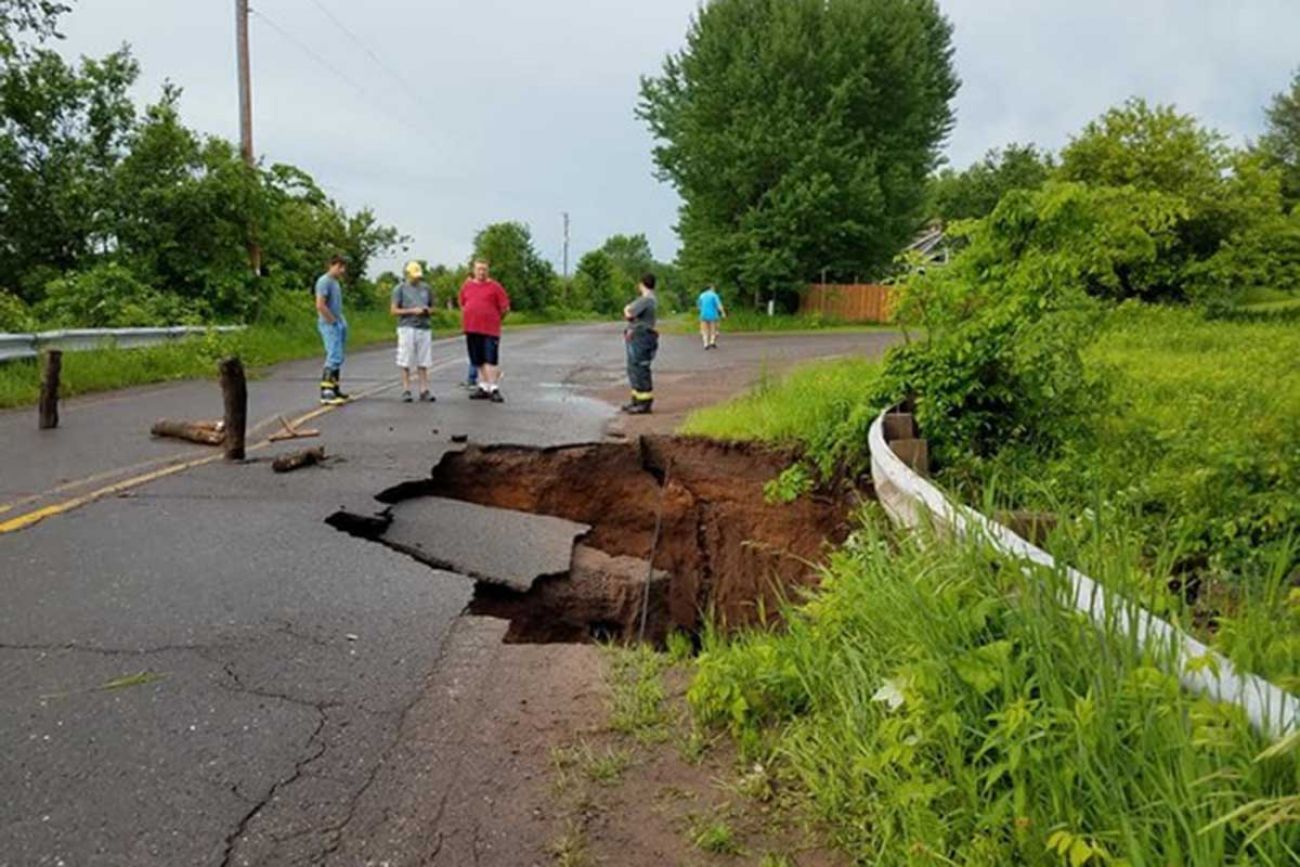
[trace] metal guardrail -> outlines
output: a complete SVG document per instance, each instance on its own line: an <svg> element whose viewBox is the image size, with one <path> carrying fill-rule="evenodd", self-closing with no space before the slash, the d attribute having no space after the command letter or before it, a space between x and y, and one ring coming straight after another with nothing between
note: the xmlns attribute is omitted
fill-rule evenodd
<svg viewBox="0 0 1300 867"><path fill-rule="evenodd" d="M0 333L0 362L38 357L40 350L48 348L66 351L83 351L110 347L128 349L157 345L190 336L205 334L211 331L226 333L242 331L246 325L228 326L179 326L140 328L94 329L71 329L34 333Z"/></svg>
<svg viewBox="0 0 1300 867"><path fill-rule="evenodd" d="M1300 728L1300 698L1260 677L1237 669L1228 659L1141 606L1105 588L1076 569L1056 563L1053 557L1008 529L967 506L951 501L941 490L907 466L888 445L884 432L884 412L871 425L868 437L874 488L882 506L895 523L911 529L931 520L962 538L982 537L1006 555L1048 570L1063 570L1070 583L1072 594L1069 604L1101 626L1115 627L1122 634L1134 637L1140 645L1170 648L1179 670L1175 673L1184 689L1241 708L1255 729L1267 737L1280 738Z"/></svg>

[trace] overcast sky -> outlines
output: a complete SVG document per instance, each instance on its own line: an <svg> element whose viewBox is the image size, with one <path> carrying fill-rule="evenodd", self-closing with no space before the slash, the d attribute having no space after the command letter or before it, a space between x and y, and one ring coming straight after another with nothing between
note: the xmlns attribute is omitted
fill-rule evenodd
<svg viewBox="0 0 1300 867"><path fill-rule="evenodd" d="M645 232L660 259L675 255L676 194L653 178L649 134L634 116L639 75L658 72L663 56L681 46L695 0L253 0L252 46L255 147L261 158L300 165L349 210L367 206L414 238L411 255L449 263L468 257L474 231L490 222L511 219L529 223L539 250L560 267L563 210L572 215L571 263L610 234ZM1300 0L940 0L955 26L956 66L963 83L956 101L958 123L945 151L954 165L964 166L991 148L1014 140L1058 148L1088 120L1133 94L1178 105L1239 142L1259 135L1265 104L1300 65ZM233 0L76 0L64 23L66 53L100 55L127 41L143 66L138 96L154 100L165 78L183 87L184 120L203 131L238 139Z"/></svg>

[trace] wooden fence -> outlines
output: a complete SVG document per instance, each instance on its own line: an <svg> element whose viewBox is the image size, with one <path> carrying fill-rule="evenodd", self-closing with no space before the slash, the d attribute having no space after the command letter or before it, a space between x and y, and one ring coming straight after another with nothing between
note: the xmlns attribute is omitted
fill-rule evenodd
<svg viewBox="0 0 1300 867"><path fill-rule="evenodd" d="M800 314L819 314L828 318L857 322L889 322L892 314L892 287L876 284L858 284L848 285L826 284L812 284L801 300Z"/></svg>

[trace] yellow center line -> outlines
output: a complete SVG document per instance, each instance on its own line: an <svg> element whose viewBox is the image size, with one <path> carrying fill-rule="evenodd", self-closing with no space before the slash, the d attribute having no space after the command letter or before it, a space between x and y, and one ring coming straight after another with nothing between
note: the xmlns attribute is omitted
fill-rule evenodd
<svg viewBox="0 0 1300 867"><path fill-rule="evenodd" d="M213 454L175 464L113 483L90 492L19 515L0 523L0 535L25 529L47 518L62 514L108 496L190 469L223 459L223 454ZM296 427L348 404L321 406L304 414L293 421L291 426ZM395 388L398 384L390 383L357 393L351 402ZM269 439L264 439L248 447L246 451L257 451L273 444ZM82 484L90 480L82 480Z"/></svg>

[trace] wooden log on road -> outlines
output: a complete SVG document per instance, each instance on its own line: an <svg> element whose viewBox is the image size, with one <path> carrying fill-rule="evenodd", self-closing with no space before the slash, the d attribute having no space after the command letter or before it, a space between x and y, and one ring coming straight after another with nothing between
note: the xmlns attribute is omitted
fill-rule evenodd
<svg viewBox="0 0 1300 867"><path fill-rule="evenodd" d="M323 445L279 456L272 461L272 470L277 473L286 473L304 467L322 463L325 458L325 451Z"/></svg>
<svg viewBox="0 0 1300 867"><path fill-rule="evenodd" d="M62 351L52 349L41 352L42 373L39 402L39 429L53 429L58 427L58 405L60 384Z"/></svg>
<svg viewBox="0 0 1300 867"><path fill-rule="evenodd" d="M232 461L243 460L245 456L245 443L247 412L247 388L244 368L240 359L235 357L222 360L219 365L220 377L224 403L225 443L225 459Z"/></svg>
<svg viewBox="0 0 1300 867"><path fill-rule="evenodd" d="M151 434L155 436L176 438L207 445L222 445L225 441L224 425L216 422L169 419L158 419L151 428Z"/></svg>

